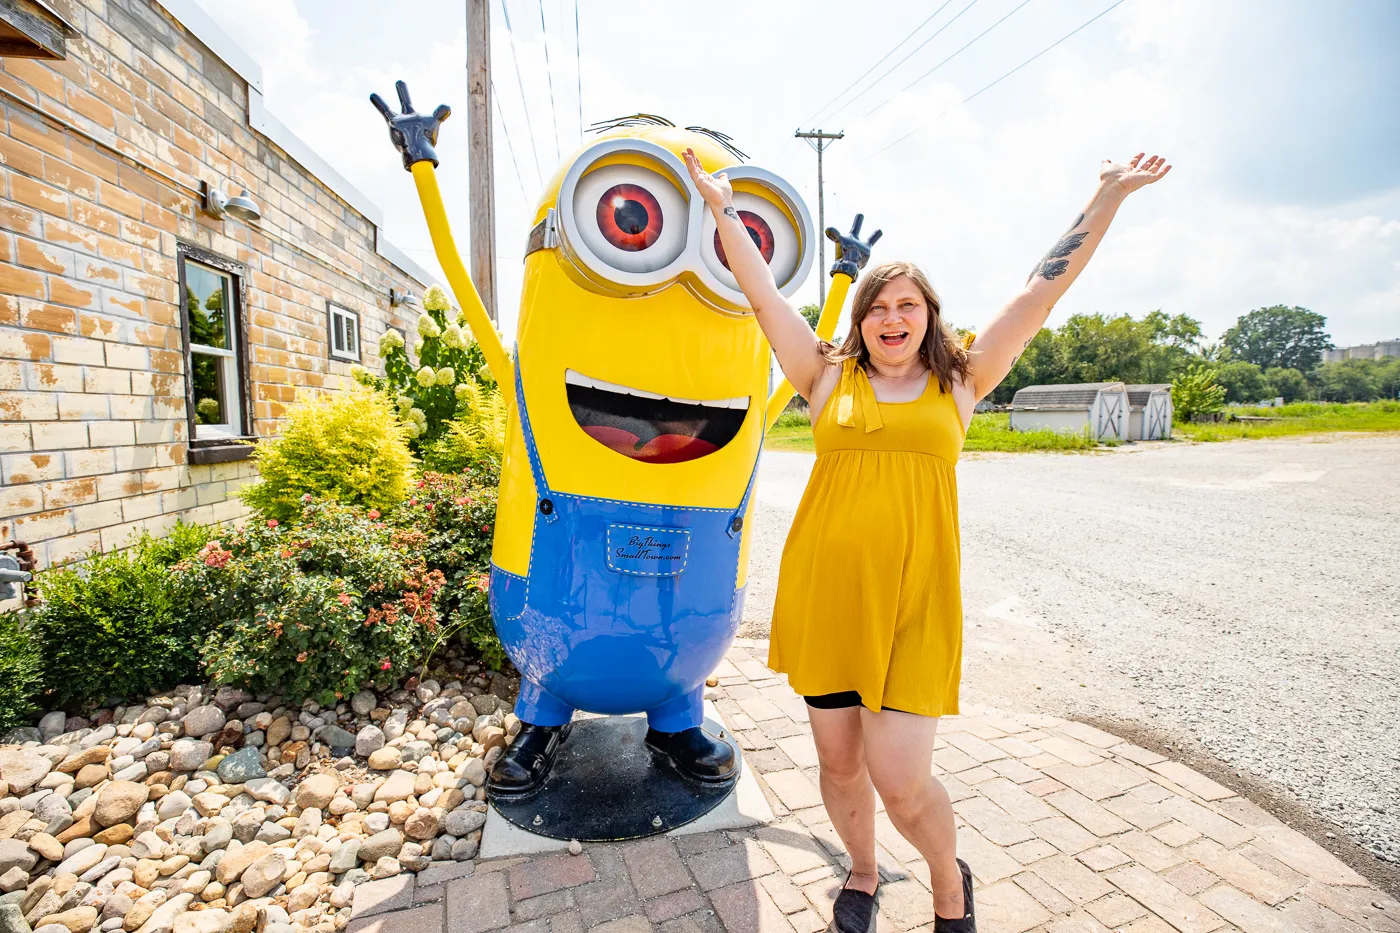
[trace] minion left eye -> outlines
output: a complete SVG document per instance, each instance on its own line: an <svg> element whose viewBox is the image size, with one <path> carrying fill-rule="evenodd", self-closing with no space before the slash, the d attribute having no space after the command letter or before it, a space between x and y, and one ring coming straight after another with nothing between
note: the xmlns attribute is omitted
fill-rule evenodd
<svg viewBox="0 0 1400 933"><path fill-rule="evenodd" d="M573 196L573 214L577 221L581 238L589 250L611 267L629 273L650 273L662 269L676 260L685 248L689 209L684 195L666 177L641 165L620 163L598 167L580 179Z"/></svg>

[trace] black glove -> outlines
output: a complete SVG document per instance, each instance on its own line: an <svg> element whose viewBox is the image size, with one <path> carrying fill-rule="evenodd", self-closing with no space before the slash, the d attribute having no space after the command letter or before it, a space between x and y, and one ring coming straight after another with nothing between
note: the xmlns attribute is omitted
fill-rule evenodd
<svg viewBox="0 0 1400 933"><path fill-rule="evenodd" d="M391 140L402 155L405 169L409 171L414 163L428 160L436 168L439 163L434 149L440 124L450 116L451 110L447 105L439 105L431 115L418 114L413 109L406 84L401 80L396 82L396 88L402 109L402 115L396 115L377 93L370 95L370 100L386 121L389 126Z"/></svg>
<svg viewBox="0 0 1400 933"><path fill-rule="evenodd" d="M835 227L828 227L824 234L837 245L838 258L831 268L830 275L843 273L855 280L860 269L864 268L869 258L871 249L882 235L882 231L877 229L866 241L861 241L859 236L864 214L857 214L849 234L843 235Z"/></svg>

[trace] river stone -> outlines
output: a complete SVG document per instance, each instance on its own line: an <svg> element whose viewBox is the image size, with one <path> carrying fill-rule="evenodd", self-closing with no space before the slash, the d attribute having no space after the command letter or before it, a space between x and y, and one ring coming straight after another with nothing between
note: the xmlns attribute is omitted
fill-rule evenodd
<svg viewBox="0 0 1400 933"><path fill-rule="evenodd" d="M274 851L257 860L242 874L241 879L246 894L252 898L258 898L266 895L280 884L286 868L286 861L281 851Z"/></svg>
<svg viewBox="0 0 1400 933"><path fill-rule="evenodd" d="M393 803L397 801L404 800L414 795L416 776L410 772L399 770L391 773L387 780L379 787L374 796L374 802Z"/></svg>
<svg viewBox="0 0 1400 933"><path fill-rule="evenodd" d="M92 814L93 822L104 828L128 821L136 815L141 806L148 799L149 788L144 785L125 781L114 781L103 787L97 794L96 806Z"/></svg>
<svg viewBox="0 0 1400 933"><path fill-rule="evenodd" d="M351 753L356 745L356 737L346 730L335 725L330 725L323 729L318 736L319 741L330 748L334 757L342 757Z"/></svg>
<svg viewBox="0 0 1400 933"><path fill-rule="evenodd" d="M266 729L267 743L269 747L280 745L290 736L292 729L291 721L287 717L283 716L272 721Z"/></svg>
<svg viewBox="0 0 1400 933"><path fill-rule="evenodd" d="M173 926L173 933L224 933L229 930L232 924L232 918L227 911L220 909L211 909L199 911L191 911L183 914L176 919Z"/></svg>
<svg viewBox="0 0 1400 933"><path fill-rule="evenodd" d="M362 842L358 855L361 861L373 864L383 857L397 854L403 843L402 835L396 829L390 828L374 834Z"/></svg>
<svg viewBox="0 0 1400 933"><path fill-rule="evenodd" d="M326 809L334 797L339 786L339 782L333 774L320 773L309 776L297 787L295 795L297 804L304 808Z"/></svg>
<svg viewBox="0 0 1400 933"><path fill-rule="evenodd" d="M468 861L474 858L477 854L479 847L479 838L469 837L470 838L459 839L452 847L451 854L453 859L457 861Z"/></svg>
<svg viewBox="0 0 1400 933"><path fill-rule="evenodd" d="M258 748L249 746L227 756L217 766L218 777L224 784L238 784L265 777L266 773L261 761L261 757Z"/></svg>
<svg viewBox="0 0 1400 933"><path fill-rule="evenodd" d="M357 735L355 739L355 754L361 757L368 757L375 752L384 747L386 740L383 730L373 725L366 725Z"/></svg>
<svg viewBox="0 0 1400 933"><path fill-rule="evenodd" d="M81 875L98 864L103 860L108 846L101 844L94 844L77 851L57 866L53 872L54 877L66 874Z"/></svg>
<svg viewBox="0 0 1400 933"><path fill-rule="evenodd" d="M158 906L146 921L139 928L139 933L172 933L174 923L177 918L186 911L189 905L193 900L193 895L187 894L179 894Z"/></svg>
<svg viewBox="0 0 1400 933"><path fill-rule="evenodd" d="M187 739L182 739L174 742L169 751L169 769L179 772L195 771L214 753L212 743Z"/></svg>
<svg viewBox="0 0 1400 933"><path fill-rule="evenodd" d="M372 691L363 691L356 694L352 697L351 704L353 710L357 716L362 717L368 716L378 704L375 695Z"/></svg>
<svg viewBox="0 0 1400 933"><path fill-rule="evenodd" d="M182 721L185 733L189 738L201 738L219 732L225 724L226 720L224 712L215 705L197 707L189 711Z"/></svg>
<svg viewBox="0 0 1400 933"><path fill-rule="evenodd" d="M402 754L398 748L390 747L381 747L370 754L368 763L370 768L374 770L394 770L402 763Z"/></svg>
<svg viewBox="0 0 1400 933"><path fill-rule="evenodd" d="M86 933L97 920L98 912L96 908L91 906L79 906L66 911L50 915L41 920L41 925L58 924L72 933Z"/></svg>
<svg viewBox="0 0 1400 933"><path fill-rule="evenodd" d="M485 782L487 774L484 762L479 758L471 758L461 766L461 772L460 777L466 780L475 787L479 787Z"/></svg>
<svg viewBox="0 0 1400 933"><path fill-rule="evenodd" d="M160 799L157 803L157 817L162 821L179 817L193 804L190 796L180 789L169 793Z"/></svg>
<svg viewBox="0 0 1400 933"><path fill-rule="evenodd" d="M23 915L18 904L9 903L0 905L0 933L30 933L30 928Z"/></svg>
<svg viewBox="0 0 1400 933"><path fill-rule="evenodd" d="M354 868L358 863L358 856L361 845L360 839L350 839L341 843L333 852L330 859L329 869L332 873L339 874Z"/></svg>
<svg viewBox="0 0 1400 933"><path fill-rule="evenodd" d="M444 822L444 832L460 838L474 831L483 827L486 821L486 814L478 811L466 809L458 809L448 814Z"/></svg>
<svg viewBox="0 0 1400 933"><path fill-rule="evenodd" d="M46 859L57 862L62 860L63 852L63 847L51 834L40 832L30 837L28 841L29 846Z"/></svg>
<svg viewBox="0 0 1400 933"><path fill-rule="evenodd" d="M404 832L409 838L424 842L437 834L439 827L439 818L432 810L425 807L419 807L404 823Z"/></svg>
<svg viewBox="0 0 1400 933"><path fill-rule="evenodd" d="M76 774L84 767L105 762L110 756L112 750L106 745L97 745L81 751L68 757L59 764L55 770L62 773L71 774Z"/></svg>
<svg viewBox="0 0 1400 933"><path fill-rule="evenodd" d="M30 879L30 874L18 866L15 866L0 874L0 895L8 895L15 894L19 898L24 898Z"/></svg>
<svg viewBox="0 0 1400 933"><path fill-rule="evenodd" d="M257 778L244 783L243 787L244 791L255 799L280 806L284 805L290 800L291 794L286 786L271 778Z"/></svg>
<svg viewBox="0 0 1400 933"><path fill-rule="evenodd" d="M53 762L48 758L26 749L2 749L0 753L0 780L4 780L9 786L12 794L23 795L36 785L52 770Z"/></svg>

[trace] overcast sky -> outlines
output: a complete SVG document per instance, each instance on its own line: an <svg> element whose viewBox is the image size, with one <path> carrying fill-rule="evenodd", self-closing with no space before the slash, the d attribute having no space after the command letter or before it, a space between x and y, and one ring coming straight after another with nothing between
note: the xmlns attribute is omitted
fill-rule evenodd
<svg viewBox="0 0 1400 933"><path fill-rule="evenodd" d="M1302 305L1325 315L1339 346L1400 336L1400 4L1395 0L1129 0L964 106L963 100L1111 5L1113 0L953 0L917 31L942 2L854 4L832 0L695 4L578 0L578 58L571 0L491 0L494 82L501 110L495 122L497 231L503 329L512 333L519 296L522 249L541 183L585 139L581 124L642 110L724 131L761 166L777 171L800 189L816 217L815 155L791 136L798 125L846 132L826 153L827 222L845 225L857 210L885 231L877 259L909 258L927 269L954 324L973 328L1007 300L1093 192L1099 159L1160 151L1176 166L1168 179L1131 197L1090 266L1053 313L1051 326L1075 312L1191 314L1216 338L1244 311L1271 304ZM206 10L263 65L267 107L384 209L388 238L436 271L413 186L366 96L376 90L391 101L395 78L406 78L420 110L446 101L456 111L441 133L439 172L463 252L467 242L464 4L458 0L386 4L379 0L199 0ZM913 36L834 106L827 103L912 31ZM798 297L816 301L815 274ZM990 32L929 73L988 27Z"/></svg>

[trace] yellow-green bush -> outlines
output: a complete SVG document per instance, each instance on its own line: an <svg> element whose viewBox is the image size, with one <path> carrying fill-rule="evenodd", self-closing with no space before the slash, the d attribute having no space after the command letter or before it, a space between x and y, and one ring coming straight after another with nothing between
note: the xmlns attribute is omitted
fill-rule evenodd
<svg viewBox="0 0 1400 933"><path fill-rule="evenodd" d="M300 515L305 496L385 510L405 499L412 479L413 462L404 425L398 420L390 402L381 394L358 386L350 392L306 398L290 408L281 436L258 445L257 464L262 481L240 490L243 500L263 515L289 522Z"/></svg>
<svg viewBox="0 0 1400 933"><path fill-rule="evenodd" d="M505 430L508 408L504 395L496 385L485 386L469 381L456 385L455 392L458 402L455 418L446 423L446 432L424 451L425 467L443 473L460 473L472 470L491 476L498 475L503 455Z"/></svg>

